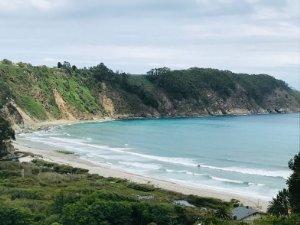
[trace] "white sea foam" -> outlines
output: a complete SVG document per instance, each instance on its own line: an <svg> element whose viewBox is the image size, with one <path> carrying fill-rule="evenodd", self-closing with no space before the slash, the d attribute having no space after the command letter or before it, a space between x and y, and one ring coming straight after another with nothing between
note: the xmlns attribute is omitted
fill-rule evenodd
<svg viewBox="0 0 300 225"><path fill-rule="evenodd" d="M264 200L271 200L273 196L275 196L278 191L279 190L273 189L267 189L261 185L259 184L252 184L247 187L245 187L233 186L229 188L222 186L217 186L213 184L204 183L191 180L183 180L171 178L166 178L167 180L184 185L185 185L197 188L197 187L206 188L210 189L211 190L219 191L227 193L235 194L239 194L239 195L251 197Z"/></svg>
<svg viewBox="0 0 300 225"><path fill-rule="evenodd" d="M143 163L135 162L119 161L119 164L131 167L134 167L139 169L154 170L158 170L162 167L160 165L148 163L147 164Z"/></svg>
<svg viewBox="0 0 300 225"><path fill-rule="evenodd" d="M32 135L27 136L26 138L32 141L39 142L53 146L64 148L68 148L73 150L77 150L80 152L85 152L89 153L96 149L108 152L114 152L126 155L126 154L154 161L157 161L170 164L174 164L183 166L196 168L199 164L201 170L201 168L212 170L216 170L243 174L261 176L276 177L280 177L286 179L290 176L290 171L286 170L270 170L255 168L231 167L221 167L203 164L202 163L198 164L197 162L190 158L170 157L159 156L133 152L131 148L125 147L111 147L107 146L88 143L84 140L77 139L71 138L65 138L53 136L47 137L40 132L38 134L37 132ZM116 156L112 155L106 158L111 157L112 159ZM98 151L99 156L100 158L102 153Z"/></svg>
<svg viewBox="0 0 300 225"><path fill-rule="evenodd" d="M214 170L218 170L232 172L240 173L244 174L255 175L263 176L276 177L281 177L285 179L289 178L290 172L286 170L276 170L278 171L259 169L250 168L234 167L221 167L211 166L203 164L201 164L201 167L210 169Z"/></svg>
<svg viewBox="0 0 300 225"><path fill-rule="evenodd" d="M209 176L211 177L211 179L223 182L233 183L240 184L244 184L245 182L244 181L236 180L229 179L223 178L213 176Z"/></svg>
<svg viewBox="0 0 300 225"><path fill-rule="evenodd" d="M200 176L207 177L209 179L213 180L227 183L242 184L247 185L251 185L252 183L239 180L237 180L222 178L218 177L209 175L210 174L201 174L190 171L184 170L177 170L179 171L173 170L168 170L168 169L165 171L172 173L184 173L188 175L196 176Z"/></svg>

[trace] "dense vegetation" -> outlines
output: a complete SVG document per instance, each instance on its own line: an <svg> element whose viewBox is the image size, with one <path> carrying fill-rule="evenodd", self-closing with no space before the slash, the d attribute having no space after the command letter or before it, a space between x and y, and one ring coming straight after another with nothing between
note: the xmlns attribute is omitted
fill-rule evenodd
<svg viewBox="0 0 300 225"><path fill-rule="evenodd" d="M21 163L9 161L0 161L0 225L19 225L34 224L57 225L61 224L68 225L94 225L98 224L131 225L169 225L198 224L198 223L211 225L216 224L225 225L244 224L244 223L232 220L230 214L233 204L215 199L205 198L194 196L187 196L158 189L146 184L137 184L114 178L104 178L100 176L89 174L84 170L67 166L50 163L40 160L36 160L32 163ZM257 225L269 225L273 224L284 225L290 225L299 224L299 214L293 214L289 216L266 216L253 223ZM197 207L186 207L174 204L174 200L186 200Z"/></svg>
<svg viewBox="0 0 300 225"><path fill-rule="evenodd" d="M194 196L186 196L157 189L149 185L134 184L123 180L111 178L104 178L97 175L92 175L83 170L70 167L46 162L39 160L35 160L32 164L7 161L0 161L0 224L10 225L25 224L56 224L54 223L75 225L80 224L120 224L118 225L134 224L138 225L157 224L167 225L172 224L193 224L201 221L205 224L229 224L228 220L221 219L228 216L231 204L216 199L202 198ZM187 199L198 207L183 207L172 203L177 199Z"/></svg>
<svg viewBox="0 0 300 225"><path fill-rule="evenodd" d="M19 107L28 114L31 118L40 120L68 118L91 118L95 116L130 116L184 116L208 114L228 114L237 112L241 110L246 113L293 111L299 110L299 92L291 89L283 82L267 75L258 75L236 74L229 71L222 71L213 69L193 68L185 70L171 70L167 68L152 69L145 75L136 75L114 72L101 63L93 67L79 69L67 62L59 63L58 67L52 68L44 66L33 66L29 64L21 63L14 64L7 60L2 60L0 64L0 108L13 101Z"/></svg>
<svg viewBox="0 0 300 225"><path fill-rule="evenodd" d="M294 172L292 174L287 181L287 184L288 188L281 191L277 194L276 198L273 199L270 206L268 210L269 212L270 213L279 216L287 216L292 213L299 214L300 214L300 151L298 154L294 156L294 158L290 160L289 164L289 168Z"/></svg>

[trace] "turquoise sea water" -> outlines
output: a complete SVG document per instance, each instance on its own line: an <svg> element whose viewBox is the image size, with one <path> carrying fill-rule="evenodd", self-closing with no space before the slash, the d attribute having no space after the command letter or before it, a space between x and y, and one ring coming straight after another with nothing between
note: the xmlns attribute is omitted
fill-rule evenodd
<svg viewBox="0 0 300 225"><path fill-rule="evenodd" d="M267 200L276 195L277 191L285 186L286 180L290 173L287 166L289 159L299 152L299 114L279 114L277 115L229 116L174 119L154 119L80 123L72 125L59 126L48 130L20 135L18 138L29 143L73 151L83 158L129 172L165 180L176 182L195 187L209 187L214 189Z"/></svg>

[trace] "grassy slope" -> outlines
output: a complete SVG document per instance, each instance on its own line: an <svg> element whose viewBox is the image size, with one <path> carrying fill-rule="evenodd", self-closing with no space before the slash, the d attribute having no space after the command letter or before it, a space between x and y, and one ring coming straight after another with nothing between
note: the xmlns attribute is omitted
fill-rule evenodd
<svg viewBox="0 0 300 225"><path fill-rule="evenodd" d="M2 102L4 102L7 96L15 100L15 102L29 114L37 119L44 120L50 117L57 119L61 118L62 113L55 102L53 90L57 90L58 92L70 107L73 112L78 115L88 113L95 113L99 111L99 106L97 103L95 98L87 87L81 84L81 82L74 76L68 76L63 70L57 69L52 69L45 67L33 67L27 64L12 65L2 64L0 63L1 82L5 88L9 90L9 93L2 94Z"/></svg>

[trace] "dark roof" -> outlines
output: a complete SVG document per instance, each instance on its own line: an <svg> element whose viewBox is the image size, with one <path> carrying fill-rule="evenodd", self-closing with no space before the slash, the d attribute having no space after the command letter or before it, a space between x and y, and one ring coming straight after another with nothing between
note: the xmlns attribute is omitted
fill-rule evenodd
<svg viewBox="0 0 300 225"><path fill-rule="evenodd" d="M246 218L257 213L259 213L261 212L257 210L250 207L238 206L240 207L237 207L232 210L232 214L233 218L237 220L241 220Z"/></svg>

